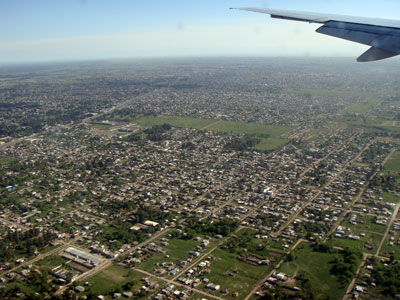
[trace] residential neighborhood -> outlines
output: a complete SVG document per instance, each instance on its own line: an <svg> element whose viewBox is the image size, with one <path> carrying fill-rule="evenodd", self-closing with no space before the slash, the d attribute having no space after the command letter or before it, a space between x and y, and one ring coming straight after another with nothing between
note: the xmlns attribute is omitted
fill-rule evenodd
<svg viewBox="0 0 400 300"><path fill-rule="evenodd" d="M298 58L285 62L279 60L250 58L239 61L205 59L198 63L178 60L166 63L142 61L90 64L72 71L56 65L35 71L30 81L25 70L0 70L0 97L4 102L0 114L2 124L0 152L0 299L321 299L386 299L395 299L400 293L397 283L400 267L400 125L399 121L400 105L398 86L392 80L386 86L371 88L371 81L387 82L388 74L372 80L361 68L354 71L358 76L348 74L346 61L322 62L317 59L311 65ZM96 75L99 69L107 75Z"/></svg>

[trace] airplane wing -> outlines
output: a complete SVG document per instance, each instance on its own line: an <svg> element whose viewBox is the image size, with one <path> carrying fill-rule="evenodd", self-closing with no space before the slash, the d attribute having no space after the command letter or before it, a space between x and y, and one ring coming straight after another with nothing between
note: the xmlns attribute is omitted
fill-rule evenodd
<svg viewBox="0 0 400 300"><path fill-rule="evenodd" d="M400 54L400 21L394 20L368 18L347 16L324 14L270 9L250 8L236 8L242 10L268 14L275 18L324 24L316 30L317 32L339 38L367 45L371 47L356 60L360 62L365 62L383 59L398 55Z"/></svg>

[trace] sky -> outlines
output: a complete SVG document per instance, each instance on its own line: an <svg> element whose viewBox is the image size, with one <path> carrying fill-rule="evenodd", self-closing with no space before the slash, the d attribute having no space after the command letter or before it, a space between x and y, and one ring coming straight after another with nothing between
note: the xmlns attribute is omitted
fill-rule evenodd
<svg viewBox="0 0 400 300"><path fill-rule="evenodd" d="M228 56L358 56L369 47L314 33L319 24L312 24L271 19L268 15L242 11L229 10L230 7L253 7L295 10L380 18L400 19L400 0L319 0L228 0L61 0L0 0L0 63L7 63L115 59L151 57Z"/></svg>

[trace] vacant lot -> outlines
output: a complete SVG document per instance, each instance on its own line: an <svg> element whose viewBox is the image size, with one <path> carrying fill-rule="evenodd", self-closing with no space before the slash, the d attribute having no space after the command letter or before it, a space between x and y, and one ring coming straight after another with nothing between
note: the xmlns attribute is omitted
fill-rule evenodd
<svg viewBox="0 0 400 300"><path fill-rule="evenodd" d="M269 273L272 269L272 267L266 266L257 266L246 263L237 259L237 254L221 249L216 249L212 254L215 259L211 263L211 273L207 277L210 281L212 283L220 285L220 290L226 289L230 292L223 298L235 299L232 295L232 293L237 292L239 293L239 299L244 299L258 281L259 281ZM216 295L221 296L220 291L216 292L213 292L208 289L207 291ZM200 288L206 290L203 284Z"/></svg>
<svg viewBox="0 0 400 300"><path fill-rule="evenodd" d="M38 262L38 266L50 269L50 270L63 264L67 262L67 260L57 255L50 255L43 259Z"/></svg>
<svg viewBox="0 0 400 300"><path fill-rule="evenodd" d="M368 112L370 110L376 106L378 104L382 102L382 100L380 99L375 98L371 97L366 97L359 103L353 105L345 110L345 112L364 113Z"/></svg>
<svg viewBox="0 0 400 300"><path fill-rule="evenodd" d="M225 121L192 118L172 116L161 116L157 117L138 117L132 121L142 126L148 127L156 125L160 125L167 123L175 127L188 128L192 128L202 130L208 130L218 132L222 132L238 134L244 134L261 139L260 142L253 148L260 150L273 150L289 142L288 140L280 138L281 135L288 132L293 128L276 125L266 125L254 123L248 123Z"/></svg>
<svg viewBox="0 0 400 300"><path fill-rule="evenodd" d="M16 160L12 158L7 156L0 155L0 166L5 165L7 165L13 162L14 161Z"/></svg>
<svg viewBox="0 0 400 300"><path fill-rule="evenodd" d="M250 252L270 259L279 258L279 255L285 255L286 253L284 245L290 245L293 243L286 238L279 238L281 237L274 238L270 238L264 239L256 238L257 231L246 228L241 230L235 235L237 236L236 240L238 244L238 247L245 248Z"/></svg>
<svg viewBox="0 0 400 300"><path fill-rule="evenodd" d="M396 151L391 157L385 165L384 168L388 170L399 172L400 172L400 152L398 152Z"/></svg>
<svg viewBox="0 0 400 300"><path fill-rule="evenodd" d="M396 203L398 203L400 199L400 196L397 196L391 192L383 192L381 193L376 195L376 199L379 199L381 197L383 198L383 202Z"/></svg>
<svg viewBox="0 0 400 300"><path fill-rule="evenodd" d="M330 274L330 270L332 266L329 262L333 260L333 259L340 254L335 253L331 254L328 253L314 252L308 243L302 243L292 253L294 260L290 262L283 263L279 271L291 276L297 276L301 271L310 281L313 292L317 299L325 299L326 295L329 295L330 299L340 299L343 297L346 287L341 284L337 279L337 277Z"/></svg>
<svg viewBox="0 0 400 300"><path fill-rule="evenodd" d="M392 255L396 258L394 259L400 259L400 246L398 243L398 242L400 238L400 235L397 231L396 234L388 236L385 240L383 244L380 252L379 255L387 257L391 257ZM394 237L394 240L391 240L390 237ZM391 245L388 243L392 242L393 244Z"/></svg>
<svg viewBox="0 0 400 300"><path fill-rule="evenodd" d="M371 232L379 233L383 234L386 230L386 226L384 225L376 224L375 222L376 216L371 215L349 214L344 218L344 219L342 223L341 224L342 226L350 228L359 230L363 230ZM350 223L350 222L352 215L356 215L355 221L357 224L355 225Z"/></svg>
<svg viewBox="0 0 400 300"><path fill-rule="evenodd" d="M195 250L196 246L200 245L201 243L200 241L196 241L193 239L188 240L184 240L175 238L168 241L168 246L161 246L165 253L155 253L138 266L139 268L149 272L153 272L156 263L171 262L177 264L181 261L189 257L189 252ZM160 239L155 243L160 245ZM210 245L205 249L208 249L212 246Z"/></svg>
<svg viewBox="0 0 400 300"><path fill-rule="evenodd" d="M88 280L91 285L90 287L90 291L95 294L102 295L108 295L112 292L115 291L125 284L129 282L133 282L134 284L132 290L134 290L142 285L140 281L143 275L130 269L128 269L118 265L112 265L99 273L95 275Z"/></svg>
<svg viewBox="0 0 400 300"><path fill-rule="evenodd" d="M358 250L369 253L374 254L377 250L379 243L383 237L383 234L379 234L368 232L356 230L352 230L351 234L354 235L360 236L360 240L354 240L346 238L347 237L339 238L334 237L327 242L333 246L344 248L347 247L354 250Z"/></svg>

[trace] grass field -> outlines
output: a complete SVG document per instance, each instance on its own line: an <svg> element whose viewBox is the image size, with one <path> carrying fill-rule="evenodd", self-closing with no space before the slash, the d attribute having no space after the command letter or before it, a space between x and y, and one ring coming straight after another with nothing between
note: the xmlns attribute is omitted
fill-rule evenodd
<svg viewBox="0 0 400 300"><path fill-rule="evenodd" d="M14 161L16 160L12 158L7 156L0 155L0 166L5 165L7 165L13 162Z"/></svg>
<svg viewBox="0 0 400 300"><path fill-rule="evenodd" d="M388 170L400 172L400 152L396 151L387 162L384 166L385 169Z"/></svg>
<svg viewBox="0 0 400 300"><path fill-rule="evenodd" d="M213 124L219 122L215 120L203 119L191 118L187 117L167 116L159 116L157 117L140 117L132 120L136 123L142 126L149 127L156 125L161 125L167 123L175 127L202 129Z"/></svg>
<svg viewBox="0 0 400 300"><path fill-rule="evenodd" d="M361 97L364 99L359 103L357 103L345 109L344 112L355 113L365 113L372 109L375 106L383 101L382 99L375 98L370 93L357 91L344 91L321 89L314 89L311 88L307 89L287 89L286 92L299 94L303 95L318 96L326 96L348 98Z"/></svg>
<svg viewBox="0 0 400 300"><path fill-rule="evenodd" d="M333 260L338 254L334 254L314 252L308 243L301 243L293 252L294 260L290 262L286 262L281 265L279 271L289 275L294 276L300 272L302 272L309 279L316 298L314 299L325 299L326 295L329 295L329 299L340 299L343 297L346 287L339 282L338 282L336 277L330 274L330 270L332 266L329 262Z"/></svg>
<svg viewBox="0 0 400 300"><path fill-rule="evenodd" d="M135 283L133 289L138 288L142 285L140 281L143 275L130 269L128 269L118 265L113 265L98 273L88 280L91 285L90 290L92 293L100 295L108 295L119 287L122 286L128 282L134 281Z"/></svg>
<svg viewBox="0 0 400 300"><path fill-rule="evenodd" d="M273 150L278 148L288 143L289 141L284 139L278 138L262 138L260 142L252 148L262 151L265 150Z"/></svg>
<svg viewBox="0 0 400 300"><path fill-rule="evenodd" d="M362 216L358 214L354 214L357 216L356 221L356 225L349 223L352 214L348 214L344 219L341 225L345 227L356 229L361 231L365 230L366 231L374 232L382 234L386 231L386 226L377 224L374 223L375 216L368 215Z"/></svg>
<svg viewBox="0 0 400 300"><path fill-rule="evenodd" d="M154 273L154 269L159 268L154 266L155 263L171 262L177 264L181 261L189 257L189 252L195 250L196 246L200 245L202 241L197 241L193 239L185 240L175 238L168 240L168 246L161 246L163 250L166 250L165 254L161 253L155 253L150 257L137 266L141 269L150 272ZM199 252L203 253L210 250L211 248L215 246L218 240L214 239L210 239L210 244ZM155 243L160 245L161 236ZM165 277L173 277L166 274ZM203 236L199 235L199 237L204 238ZM166 256L170 256L167 258Z"/></svg>
<svg viewBox="0 0 400 300"><path fill-rule="evenodd" d="M232 295L233 292L239 292L239 299L244 299L258 281L267 275L272 269L272 267L266 266L256 266L241 261L237 259L237 255L221 249L217 249L211 254L216 258L211 263L211 273L207 277L210 281L212 283L220 285L221 289L222 290L227 288L230 293L223 298L236 299ZM210 293L221 296L221 292L213 292L201 285L201 289L206 290ZM231 272L234 271L238 273L233 277L226 275L227 272Z"/></svg>
<svg viewBox="0 0 400 300"><path fill-rule="evenodd" d="M347 108L344 110L345 112L364 113L368 112L370 110L378 104L382 102L383 100L371 97L366 97L359 103L357 103L348 108Z"/></svg>
<svg viewBox="0 0 400 300"><path fill-rule="evenodd" d="M257 239L255 236L257 232L254 230L245 228L241 230L236 234L238 239L242 239L246 241L246 249L250 252L259 255L263 256L266 258L270 258L272 257L271 253L275 253L285 255L287 252L282 249L284 249L283 245L287 243L287 238L280 238L272 239L270 238L265 240ZM258 247L261 245L263 247Z"/></svg>
<svg viewBox="0 0 400 300"><path fill-rule="evenodd" d="M356 230L352 230L352 235L361 235L363 232L365 235L364 237L360 237L360 240L353 240L346 238L338 238L334 237L327 242L333 246L344 248L347 247L354 250L359 250L363 252L374 254L378 247L379 243L383 237L383 234L378 234ZM370 247L366 246L370 244Z"/></svg>
<svg viewBox="0 0 400 300"><path fill-rule="evenodd" d="M44 254L49 252L61 246L61 244L53 246L48 246L44 248L39 251L42 254Z"/></svg>
<svg viewBox="0 0 400 300"><path fill-rule="evenodd" d="M155 253L148 259L142 263L137 266L146 271L152 272L154 268L154 264L157 263L168 262L172 262L176 264L189 256L188 252L194 250L196 246L201 242L193 240L188 240L172 239L168 241L168 246L162 247L166 252L165 254L159 253ZM169 254L169 258L164 257Z"/></svg>
<svg viewBox="0 0 400 300"><path fill-rule="evenodd" d="M380 252L379 255L384 256L390 258L391 254L392 255L396 258L394 259L400 259L400 245L397 244L398 241L400 237L400 234L396 232L395 239L393 242L394 245L392 246L389 245L390 239L389 235L384 242L383 244Z"/></svg>
<svg viewBox="0 0 400 300"><path fill-rule="evenodd" d="M272 150L280 147L290 141L280 138L281 135L288 132L293 128L276 125L266 125L254 123L249 123L201 119L185 117L169 116L160 116L158 117L141 117L131 120L134 122L142 126L147 127L167 123L175 127L188 128L192 128L202 130L208 130L218 132L222 132L240 134L244 134L255 137L260 139L260 141L254 148L258 150Z"/></svg>
<svg viewBox="0 0 400 300"><path fill-rule="evenodd" d="M43 259L38 262L38 266L43 267L50 269L52 269L67 262L67 260L57 255L50 255Z"/></svg>
<svg viewBox="0 0 400 300"><path fill-rule="evenodd" d="M399 202L400 198L399 196L397 196L390 192L384 192L377 195L376 194L376 199L380 199L378 198L382 197L384 202L397 203Z"/></svg>

